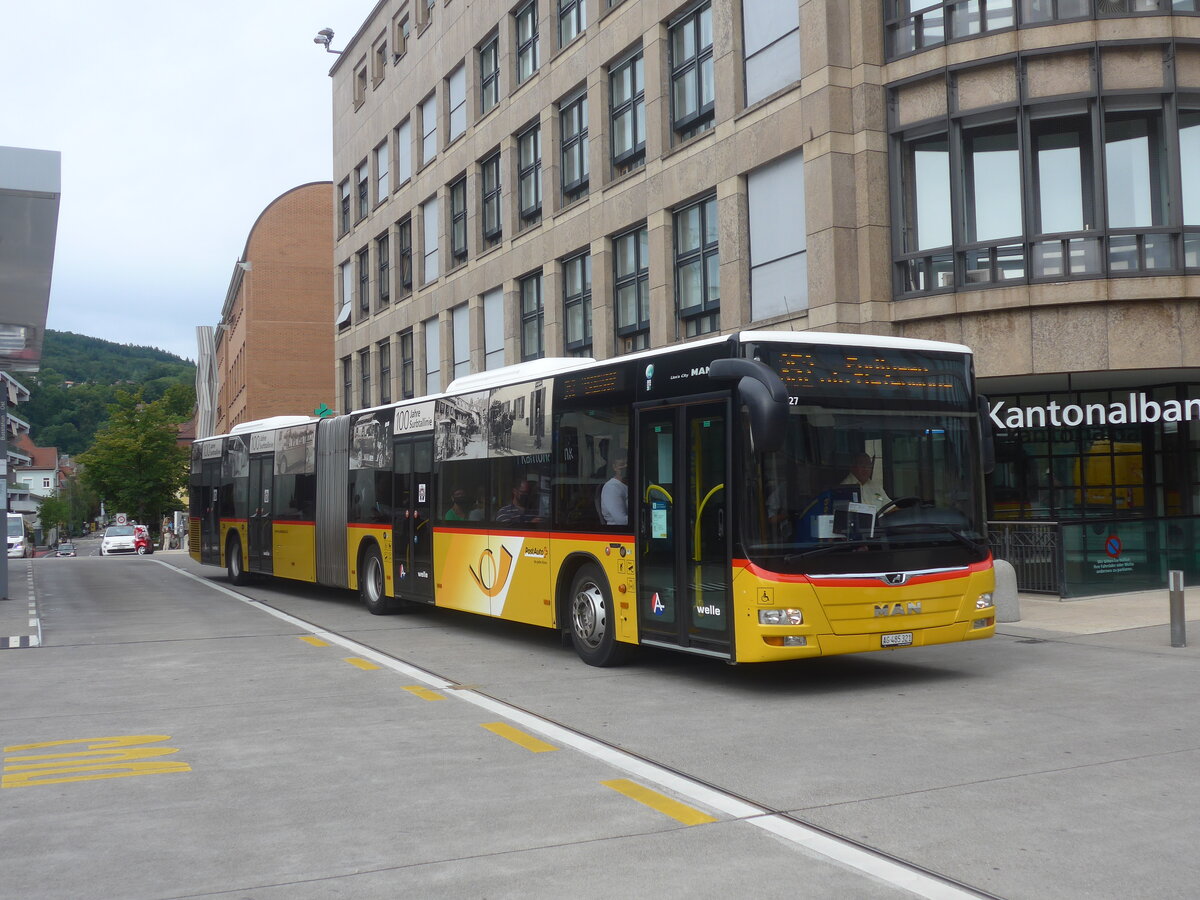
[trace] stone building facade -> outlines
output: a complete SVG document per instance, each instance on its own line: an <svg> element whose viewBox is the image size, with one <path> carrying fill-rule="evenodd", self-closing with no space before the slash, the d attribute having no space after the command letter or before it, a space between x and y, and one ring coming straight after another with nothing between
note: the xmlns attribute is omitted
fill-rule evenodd
<svg viewBox="0 0 1200 900"><path fill-rule="evenodd" d="M954 341L972 347L982 388L1008 408L1112 404L1129 393L1180 403L1181 421L1049 423L1042 429L997 422L1001 456L989 500L993 518L1046 519L1200 517L1200 403L1200 325L1200 6L1196 0L729 0L523 0L514 4L428 0L380 0L333 66L336 372L339 409L356 409L444 388L455 376L541 356L614 354L752 327L876 333Z"/></svg>

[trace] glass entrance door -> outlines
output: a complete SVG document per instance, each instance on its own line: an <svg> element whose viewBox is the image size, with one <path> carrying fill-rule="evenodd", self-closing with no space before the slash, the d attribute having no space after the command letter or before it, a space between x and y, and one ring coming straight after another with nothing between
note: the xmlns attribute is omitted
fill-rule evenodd
<svg viewBox="0 0 1200 900"><path fill-rule="evenodd" d="M638 610L643 643L682 647L723 657L731 656L732 629L729 590L731 544L728 499L728 403L725 399L665 407L642 408L635 413L640 446L637 464L638 536Z"/></svg>
<svg viewBox="0 0 1200 900"><path fill-rule="evenodd" d="M395 500L393 506L393 557L395 594L403 599L423 602L434 602L433 584L431 503L433 442L431 436L397 439L393 456Z"/></svg>
<svg viewBox="0 0 1200 900"><path fill-rule="evenodd" d="M272 542L272 507L273 455L251 457L249 475L248 558L248 570L268 574L273 573Z"/></svg>

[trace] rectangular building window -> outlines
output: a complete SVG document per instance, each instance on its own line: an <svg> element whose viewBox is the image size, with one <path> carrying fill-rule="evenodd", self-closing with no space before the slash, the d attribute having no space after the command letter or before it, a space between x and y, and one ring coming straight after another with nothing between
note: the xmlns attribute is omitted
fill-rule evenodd
<svg viewBox="0 0 1200 900"><path fill-rule="evenodd" d="M453 347L453 377L457 378L470 373L470 349L469 310L468 305L464 303L451 310L452 343Z"/></svg>
<svg viewBox="0 0 1200 900"><path fill-rule="evenodd" d="M503 291L498 287L483 294L485 369L490 370L503 367L505 362L504 313Z"/></svg>
<svg viewBox="0 0 1200 900"><path fill-rule="evenodd" d="M481 115L485 114L498 104L499 92L498 37L493 37L479 48L480 83L480 111Z"/></svg>
<svg viewBox="0 0 1200 900"><path fill-rule="evenodd" d="M398 185L405 183L412 177L412 138L411 123L409 119L405 119L396 129L396 146L397 166L396 179Z"/></svg>
<svg viewBox="0 0 1200 900"><path fill-rule="evenodd" d="M372 406L371 389L371 357L370 348L360 351L359 358L360 382L360 406L364 408Z"/></svg>
<svg viewBox="0 0 1200 900"><path fill-rule="evenodd" d="M380 395L380 404L387 404L392 402L391 374L391 343L385 339L377 345L377 352Z"/></svg>
<svg viewBox="0 0 1200 900"><path fill-rule="evenodd" d="M406 15L397 20L393 35L394 56L397 60L406 53L410 34L410 18Z"/></svg>
<svg viewBox="0 0 1200 900"><path fill-rule="evenodd" d="M670 51L672 128L677 139L682 140L706 130L712 126L714 115L713 39L711 6L707 4L691 12L671 26L669 40Z"/></svg>
<svg viewBox="0 0 1200 900"><path fill-rule="evenodd" d="M423 229L423 259L422 284L427 284L437 279L440 273L438 251L439 223L438 208L436 198L432 198L421 206Z"/></svg>
<svg viewBox="0 0 1200 900"><path fill-rule="evenodd" d="M364 59L364 64L355 71L354 92L354 107L357 111L365 101L366 91L368 80L367 70Z"/></svg>
<svg viewBox="0 0 1200 900"><path fill-rule="evenodd" d="M397 223L397 252L399 272L399 283L401 292L406 294L411 291L413 283L412 232L411 217L406 217Z"/></svg>
<svg viewBox="0 0 1200 900"><path fill-rule="evenodd" d="M536 124L518 136L518 190L520 215L523 225L532 225L540 221L542 197L541 184L541 164L540 125Z"/></svg>
<svg viewBox="0 0 1200 900"><path fill-rule="evenodd" d="M440 324L436 315L427 319L422 322L425 340L425 360L426 394L441 392L440 355Z"/></svg>
<svg viewBox="0 0 1200 900"><path fill-rule="evenodd" d="M352 374L352 357L346 356L341 359L342 375L343 407L344 412L350 412L355 408L353 403L352 392L353 381Z"/></svg>
<svg viewBox="0 0 1200 900"><path fill-rule="evenodd" d="M742 5L745 63L746 102L748 106L801 79L801 47L799 37L799 16L798 5L790 2L782 3L777 0L743 0Z"/></svg>
<svg viewBox="0 0 1200 900"><path fill-rule="evenodd" d="M645 225L613 238L614 272L614 313L618 351L626 353L649 348L650 324L649 292L648 233Z"/></svg>
<svg viewBox="0 0 1200 900"><path fill-rule="evenodd" d="M622 174L644 163L646 127L645 122L643 56L640 49L635 55L610 69L612 160L614 174Z"/></svg>
<svg viewBox="0 0 1200 900"><path fill-rule="evenodd" d="M467 123L466 114L466 69L465 64L460 66L452 72L447 80L449 107L449 130L448 143L452 142L465 133Z"/></svg>
<svg viewBox="0 0 1200 900"><path fill-rule="evenodd" d="M565 330L564 347L567 355L585 357L590 355L592 339L591 264L589 252L563 260L563 303Z"/></svg>
<svg viewBox="0 0 1200 900"><path fill-rule="evenodd" d="M808 308L804 166L802 153L792 153L752 172L747 177L751 278L751 318L757 321L785 314L795 314Z"/></svg>
<svg viewBox="0 0 1200 900"><path fill-rule="evenodd" d="M468 253L467 230L466 177L463 176L449 186L450 216L450 227L452 266L466 261Z"/></svg>
<svg viewBox="0 0 1200 900"><path fill-rule="evenodd" d="M422 140L422 155L421 162L422 166L427 165L437 154L437 111L436 94L430 96L421 104Z"/></svg>
<svg viewBox="0 0 1200 900"><path fill-rule="evenodd" d="M389 237L386 232L376 239L377 281L377 299L379 307L386 304L390 301L390 258Z"/></svg>
<svg viewBox="0 0 1200 900"><path fill-rule="evenodd" d="M561 140L562 194L564 205L587 195L589 187L587 97L586 92L560 106Z"/></svg>
<svg viewBox="0 0 1200 900"><path fill-rule="evenodd" d="M558 0L559 40L559 46L564 47L583 31L586 25L586 0Z"/></svg>
<svg viewBox="0 0 1200 900"><path fill-rule="evenodd" d="M351 323L351 316L353 292L353 277L352 264L348 261L340 265L341 304L337 320L338 329L347 328Z"/></svg>
<svg viewBox="0 0 1200 900"><path fill-rule="evenodd" d="M415 382L414 343L412 329L407 329L399 334L400 346L400 381L401 399L409 399L415 397Z"/></svg>
<svg viewBox="0 0 1200 900"><path fill-rule="evenodd" d="M370 266L368 249L364 248L357 253L356 260L357 264L359 309L362 315L366 317L370 312L370 301L369 286Z"/></svg>
<svg viewBox="0 0 1200 900"><path fill-rule="evenodd" d="M386 39L377 44L373 49L372 80L372 86L375 87L379 85L385 77L388 61L388 51Z"/></svg>
<svg viewBox="0 0 1200 900"><path fill-rule="evenodd" d="M485 245L489 247L496 245L502 238L501 195L501 154L497 152L480 163L480 177L482 232Z"/></svg>
<svg viewBox="0 0 1200 900"><path fill-rule="evenodd" d="M715 197L711 197L674 212L676 310L682 335L689 338L719 330L720 291L719 278L718 227Z"/></svg>
<svg viewBox="0 0 1200 900"><path fill-rule="evenodd" d="M388 199L390 192L389 170L390 166L389 142L385 141L374 150L376 175L376 202L380 203Z"/></svg>
<svg viewBox="0 0 1200 900"><path fill-rule="evenodd" d="M515 13L516 26L517 62L516 82L520 85L530 78L540 66L537 9L536 0L531 1Z"/></svg>
<svg viewBox="0 0 1200 900"><path fill-rule="evenodd" d="M350 228L350 210L351 206L350 195L350 181L347 179L341 183L339 190L339 236L343 236L349 232Z"/></svg>
<svg viewBox="0 0 1200 900"><path fill-rule="evenodd" d="M369 209L369 182L367 162L364 160L355 170L357 196L357 216L356 221L360 221L368 215Z"/></svg>
<svg viewBox="0 0 1200 900"><path fill-rule="evenodd" d="M544 318L542 295L542 274L538 272L521 279L519 285L521 312L521 360L526 361L542 358L544 354L543 330Z"/></svg>

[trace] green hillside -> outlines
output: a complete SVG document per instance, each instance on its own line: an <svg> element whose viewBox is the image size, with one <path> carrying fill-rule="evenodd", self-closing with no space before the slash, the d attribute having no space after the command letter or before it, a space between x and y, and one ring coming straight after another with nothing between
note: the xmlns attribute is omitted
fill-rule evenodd
<svg viewBox="0 0 1200 900"><path fill-rule="evenodd" d="M194 385L196 368L191 362L156 348L117 343L73 333L47 330L43 344L41 368L37 374L23 376L20 380L29 388L31 399L13 410L13 414L30 423L30 437L40 446L55 446L61 453L78 454L90 446L97 428L107 419L107 409L121 390L135 394L141 391L143 400L149 402L168 397L173 415L180 421L190 417L195 399Z"/></svg>

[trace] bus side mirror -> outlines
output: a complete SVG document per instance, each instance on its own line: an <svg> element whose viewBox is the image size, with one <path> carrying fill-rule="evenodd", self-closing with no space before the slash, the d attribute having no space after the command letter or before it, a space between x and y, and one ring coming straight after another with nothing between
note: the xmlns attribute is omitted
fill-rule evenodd
<svg viewBox="0 0 1200 900"><path fill-rule="evenodd" d="M737 389L741 404L746 407L749 419L751 448L754 453L765 453L779 448L782 444L786 428L789 400L787 389L777 374L764 364L756 360L740 358L715 359L709 366L709 376L712 380L731 382L737 379Z"/></svg>
<svg viewBox="0 0 1200 900"><path fill-rule="evenodd" d="M985 475L991 474L995 468L995 452L994 431L990 411L990 403L986 396L979 395L977 399L980 427L982 464L982 470Z"/></svg>

